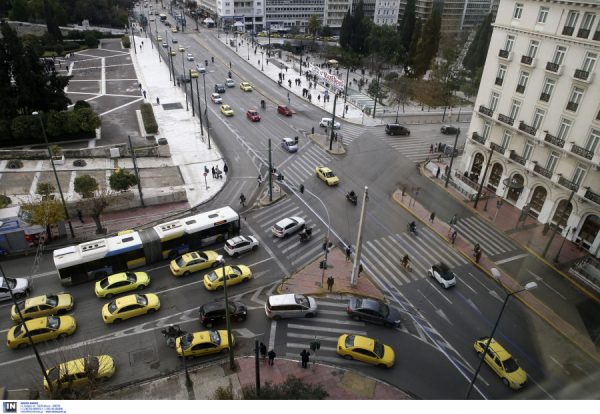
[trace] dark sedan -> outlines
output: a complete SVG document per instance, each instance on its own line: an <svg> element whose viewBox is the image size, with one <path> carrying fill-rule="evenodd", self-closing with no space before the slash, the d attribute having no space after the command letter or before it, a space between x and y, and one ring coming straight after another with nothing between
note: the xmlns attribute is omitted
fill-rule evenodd
<svg viewBox="0 0 600 414"><path fill-rule="evenodd" d="M225 87L221 84L215 84L214 89L215 92L218 93L225 93Z"/></svg>
<svg viewBox="0 0 600 414"><path fill-rule="evenodd" d="M441 127L440 132L446 134L446 135L451 134L455 134L458 132L460 132L460 128L457 128L453 126L449 125L445 125Z"/></svg>
<svg viewBox="0 0 600 414"><path fill-rule="evenodd" d="M389 306L385 303L370 299L354 298L349 300L347 312L354 320L358 321L362 320L385 325L387 327L391 327L400 326L401 322L401 316L398 310Z"/></svg>
<svg viewBox="0 0 600 414"><path fill-rule="evenodd" d="M208 328L210 328L216 324L222 323L226 323L226 310L224 301L220 301L218 302L213 302L202 305L199 310L199 316L200 322ZM247 306L242 302L229 301L229 313L230 321L236 321L240 322L246 319L247 313Z"/></svg>

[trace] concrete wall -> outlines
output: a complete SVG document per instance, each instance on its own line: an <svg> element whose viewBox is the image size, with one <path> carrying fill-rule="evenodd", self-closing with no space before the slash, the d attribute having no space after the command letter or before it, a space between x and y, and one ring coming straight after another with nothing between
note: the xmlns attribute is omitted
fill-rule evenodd
<svg viewBox="0 0 600 414"><path fill-rule="evenodd" d="M111 158L110 148L118 148L121 157L130 157L131 155L127 144L117 144L115 145L103 146L99 147L78 149L63 149L62 154L68 159L91 158ZM34 150L0 150L0 160L7 160L18 159L22 160L43 159L48 159L48 153L46 149L38 149ZM135 149L135 153L137 157L169 157L170 153L168 145L166 146L157 146Z"/></svg>

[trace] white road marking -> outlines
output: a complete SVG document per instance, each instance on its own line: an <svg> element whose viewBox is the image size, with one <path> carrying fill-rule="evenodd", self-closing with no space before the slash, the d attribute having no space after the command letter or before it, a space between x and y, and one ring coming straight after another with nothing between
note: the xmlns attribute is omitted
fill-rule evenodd
<svg viewBox="0 0 600 414"><path fill-rule="evenodd" d="M352 334L366 336L368 332L358 331L353 331L346 329L339 329L327 327L311 326L306 325L288 324L288 328L296 329L300 329L314 331L318 332L321 331L336 333L345 334Z"/></svg>
<svg viewBox="0 0 600 414"><path fill-rule="evenodd" d="M516 260L530 256L527 254L522 254L520 255L514 256L509 258L497 261L495 261L495 264L499 265L500 264Z"/></svg>
<svg viewBox="0 0 600 414"><path fill-rule="evenodd" d="M554 289L549 285L539 276L535 274L528 269L527 269L530 274L536 279L536 281L543 283L550 289L558 295L562 297L562 298L566 300L566 298L557 291Z"/></svg>
<svg viewBox="0 0 600 414"><path fill-rule="evenodd" d="M277 322L276 320L272 320L271 323L270 333L269 342L269 350L274 349L275 339L276 332Z"/></svg>

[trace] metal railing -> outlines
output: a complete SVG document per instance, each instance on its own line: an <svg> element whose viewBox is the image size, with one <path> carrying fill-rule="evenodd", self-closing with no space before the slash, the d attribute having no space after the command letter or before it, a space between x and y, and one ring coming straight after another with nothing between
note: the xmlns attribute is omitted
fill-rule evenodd
<svg viewBox="0 0 600 414"><path fill-rule="evenodd" d="M584 197L598 204L600 204L600 195L595 193L588 189L586 192Z"/></svg>
<svg viewBox="0 0 600 414"><path fill-rule="evenodd" d="M528 65L531 65L533 61L533 58L529 56L523 55L522 54L521 63Z"/></svg>
<svg viewBox="0 0 600 414"><path fill-rule="evenodd" d="M513 151L510 152L509 158L513 160L522 165L525 165L526 161L526 159L518 155Z"/></svg>
<svg viewBox="0 0 600 414"><path fill-rule="evenodd" d="M479 112L490 117L493 117L493 110L490 109L482 105L480 105L479 110ZM599 113L600 115L600 112Z"/></svg>
<svg viewBox="0 0 600 414"><path fill-rule="evenodd" d="M535 136L537 132L537 129L524 123L525 122L521 121L519 126L519 130L526 132L528 134Z"/></svg>
<svg viewBox="0 0 600 414"><path fill-rule="evenodd" d="M576 69L574 73L574 77L578 79L584 80L588 80L589 76L589 72L584 70Z"/></svg>
<svg viewBox="0 0 600 414"><path fill-rule="evenodd" d="M579 190L579 185L578 185L567 179L561 176L559 179L558 183L568 189L576 192Z"/></svg>
<svg viewBox="0 0 600 414"><path fill-rule="evenodd" d="M502 86L503 82L503 78L497 77L495 81L495 84L501 86Z"/></svg>
<svg viewBox="0 0 600 414"><path fill-rule="evenodd" d="M519 93L524 93L525 89L525 85L517 85L516 92Z"/></svg>
<svg viewBox="0 0 600 414"><path fill-rule="evenodd" d="M500 50L498 56L502 58L508 59L510 52L507 50Z"/></svg>
<svg viewBox="0 0 600 414"><path fill-rule="evenodd" d="M482 144L485 145L486 139L482 136L477 133L478 132L473 132L472 137L473 140Z"/></svg>
<svg viewBox="0 0 600 414"><path fill-rule="evenodd" d="M495 149L493 150L503 155L505 154L505 148L497 144L492 142L490 145L490 148Z"/></svg>
<svg viewBox="0 0 600 414"><path fill-rule="evenodd" d="M535 164L534 168L534 172L535 172L549 179L551 179L553 174L551 171L544 168L536 164Z"/></svg>
<svg viewBox="0 0 600 414"><path fill-rule="evenodd" d="M585 158L590 160L593 158L594 154L593 152L579 146L575 144L573 144L571 150L574 154L579 155Z"/></svg>
<svg viewBox="0 0 600 414"><path fill-rule="evenodd" d="M552 62L547 62L546 69L547 70L553 72L558 72L560 65Z"/></svg>
<svg viewBox="0 0 600 414"><path fill-rule="evenodd" d="M562 34L568 36L572 36L574 32L574 27L565 26L563 29Z"/></svg>
<svg viewBox="0 0 600 414"><path fill-rule="evenodd" d="M565 141L558 138L548 133L546 133L544 140L552 144L561 148L563 148L565 144Z"/></svg>
<svg viewBox="0 0 600 414"><path fill-rule="evenodd" d="M550 95L546 93L544 93L542 92L539 99L542 101L547 102L549 101L550 97Z"/></svg>
<svg viewBox="0 0 600 414"><path fill-rule="evenodd" d="M591 31L588 29L579 29L577 35L577 37L586 39L588 38Z"/></svg>
<svg viewBox="0 0 600 414"><path fill-rule="evenodd" d="M502 122L511 126L513 126L514 122L515 121L511 118L505 115L501 114L498 115L498 120Z"/></svg>
<svg viewBox="0 0 600 414"><path fill-rule="evenodd" d="M568 102L566 109L571 111L576 112L578 108L578 103L572 102Z"/></svg>

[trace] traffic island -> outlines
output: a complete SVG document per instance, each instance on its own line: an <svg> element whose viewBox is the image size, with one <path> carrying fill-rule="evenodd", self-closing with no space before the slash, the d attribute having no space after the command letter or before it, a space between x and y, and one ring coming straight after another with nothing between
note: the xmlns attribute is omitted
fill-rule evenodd
<svg viewBox="0 0 600 414"><path fill-rule="evenodd" d="M318 145L324 149L331 154L336 155L342 155L346 153L346 150L343 144L343 137L339 139L333 141L332 150L329 149L330 145L330 139L331 139L330 135L320 134L309 134L308 136Z"/></svg>
<svg viewBox="0 0 600 414"><path fill-rule="evenodd" d="M345 256L339 249L335 248L327 254L327 269L322 269L319 264L325 259L324 255L285 281L278 289L278 293L283 294L290 294L295 293L307 295L321 295L329 293L344 294L350 294L380 300L384 300L383 294L363 275L358 277L358 282L356 287L352 287L350 282L353 266L353 261L346 261ZM334 282L331 292L328 288L327 279L333 276Z"/></svg>
<svg viewBox="0 0 600 414"><path fill-rule="evenodd" d="M273 196L271 200L269 198L268 182L264 182L265 188L266 188L262 196L259 201L259 205L264 207L273 204L288 194L277 184L275 183L272 184L273 190Z"/></svg>

